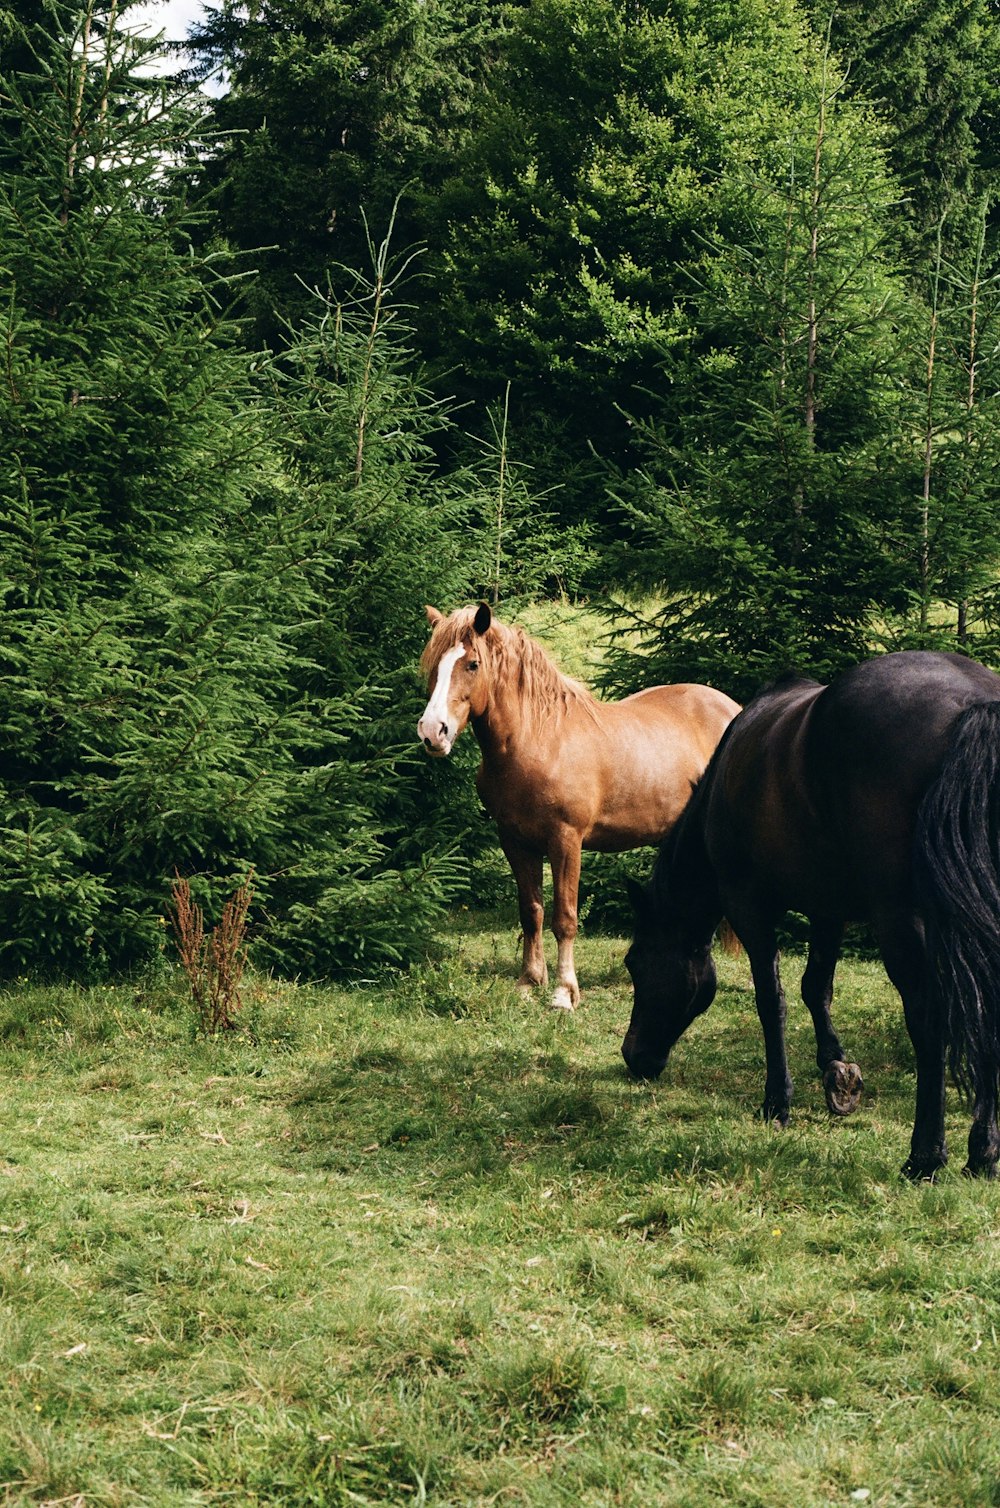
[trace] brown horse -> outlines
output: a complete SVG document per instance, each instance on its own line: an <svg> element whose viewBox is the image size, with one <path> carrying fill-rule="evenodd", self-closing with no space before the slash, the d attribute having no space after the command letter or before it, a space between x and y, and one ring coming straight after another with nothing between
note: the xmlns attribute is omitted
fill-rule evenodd
<svg viewBox="0 0 1000 1508"><path fill-rule="evenodd" d="M615 852L658 843L676 821L739 704L713 688L689 684L648 688L616 703L601 703L580 683L562 674L540 645L522 631L499 622L485 603L444 615L432 606L425 609L433 631L421 659L431 697L418 723L418 735L431 755L446 756L469 720L483 755L476 779L481 801L497 824L500 841L516 880L523 940L521 988L548 984L543 946L543 859L549 858L553 883L553 931L558 943L558 976L551 1006L571 1011L580 999L574 961L581 849Z"/></svg>

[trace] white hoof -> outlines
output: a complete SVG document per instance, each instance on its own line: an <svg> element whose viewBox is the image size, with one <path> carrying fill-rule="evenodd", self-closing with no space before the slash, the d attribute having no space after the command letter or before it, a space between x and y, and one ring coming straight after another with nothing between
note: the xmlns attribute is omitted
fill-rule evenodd
<svg viewBox="0 0 1000 1508"><path fill-rule="evenodd" d="M557 1011L572 1012L575 1008L576 1003L569 988L561 985L555 991L550 1002L550 1009Z"/></svg>

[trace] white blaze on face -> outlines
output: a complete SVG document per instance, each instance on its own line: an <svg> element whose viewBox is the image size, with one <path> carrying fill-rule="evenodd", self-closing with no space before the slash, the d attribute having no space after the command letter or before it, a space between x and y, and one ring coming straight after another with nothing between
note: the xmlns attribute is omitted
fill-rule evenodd
<svg viewBox="0 0 1000 1508"><path fill-rule="evenodd" d="M441 755L448 755L456 736L454 723L449 714L448 703L454 667L466 652L465 646L460 644L443 653L439 664L434 689L422 716L417 725L418 736L430 752Z"/></svg>

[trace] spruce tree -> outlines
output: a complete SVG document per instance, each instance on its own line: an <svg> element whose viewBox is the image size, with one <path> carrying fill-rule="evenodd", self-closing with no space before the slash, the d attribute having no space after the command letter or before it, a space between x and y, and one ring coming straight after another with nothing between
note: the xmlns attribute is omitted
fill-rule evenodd
<svg viewBox="0 0 1000 1508"><path fill-rule="evenodd" d="M413 733L424 693L414 674L427 634L424 604L463 602L476 583L481 551L470 531L469 507L460 483L438 476L434 449L451 424L446 409L431 397L418 372L402 289L414 260L412 251L394 254L392 221L382 239L368 239L369 275L333 268L326 286L316 287L297 325L287 329L280 359L266 363L261 378L284 482L275 510L277 566L261 562L267 576L277 580L282 550L309 592L291 632L299 666L289 683L322 718L293 740L297 761L309 768L303 795L288 824L298 834L303 858L276 881L273 920L261 951L279 966L323 973L332 967L405 961L426 947L433 920L467 875L466 859L487 839L471 779L471 746L457 761L428 762Z"/></svg>
<svg viewBox="0 0 1000 1508"><path fill-rule="evenodd" d="M1000 335L1000 268L989 250L989 204L984 198L979 207L978 232L957 261L945 257L945 226L941 225L924 280L923 298L913 297L909 322L909 359L895 450L900 510L897 526L911 607L897 630L900 645L961 649L993 663L996 658L997 571L1000 566L1000 504L995 479L1000 461L1000 400L998 394Z"/></svg>
<svg viewBox="0 0 1000 1508"><path fill-rule="evenodd" d="M742 177L743 216L739 234L705 258L692 341L669 352L664 368L668 418L645 426L646 465L618 489L627 541L617 566L632 594L651 594L662 604L651 617L636 609L630 623L647 653L622 652L613 668L618 684L683 679L709 681L742 698L771 676L790 668L824 677L873 651L886 620L906 608L905 568L895 538L898 498L890 445L899 422L901 288L881 250L894 195L870 114L843 95L843 80L826 60L809 112L802 112L780 175Z"/></svg>
<svg viewBox="0 0 1000 1508"><path fill-rule="evenodd" d="M934 254L941 229L947 258L965 258L975 244L979 202L984 192L996 196L1000 166L1000 92L997 85L1000 45L995 8L988 0L890 0L875 7L866 0L807 0L820 34L828 35L845 71L850 93L877 106L885 122L889 162L902 188L897 215L901 247L919 282Z"/></svg>
<svg viewBox="0 0 1000 1508"><path fill-rule="evenodd" d="M664 347L687 338L697 317L691 305L706 240L725 240L737 231L739 208L729 191L738 173L773 173L783 134L789 133L818 71L803 22L792 3L734 0L708 6L688 0L539 0L513 10L485 91L478 127L460 147L454 173L445 182L428 230L432 275L424 331L425 348L465 398L483 407L497 402L511 381L512 417L542 487L558 485L552 504L566 519L602 517L606 465L636 465L634 418L663 413L673 394L664 391L658 373Z"/></svg>
<svg viewBox="0 0 1000 1508"><path fill-rule="evenodd" d="M161 844L162 864L183 863L196 836L190 809L209 794L195 788L224 757L221 748L205 754L202 708L210 665L193 663L185 648L214 619L209 596L194 599L195 583L208 576L224 588L212 526L240 508L253 432L241 413L248 393L244 364L218 335L219 309L210 264L195 265L185 253L182 205L170 187L175 154L198 128L188 109L134 70L145 49L117 27L112 6L49 4L35 24L13 30L11 55L23 65L0 85L0 139L5 144L0 198L5 364L0 400L4 438L0 459L0 571L5 613L0 703L4 742L0 947L8 967L42 963L78 967L99 959L128 960L154 945L157 924L136 893L136 874Z"/></svg>
<svg viewBox="0 0 1000 1508"><path fill-rule="evenodd" d="M145 49L121 25L113 2L51 3L38 25L20 28L16 56L33 60L0 83L0 264L4 366L0 390L0 575L5 623L0 662L0 968L92 971L144 962L163 945L162 907L175 869L192 877L209 904L254 869L260 954L311 972L412 956L454 879L454 865L429 853L403 795L414 774L405 757L403 687L412 692L426 578L449 584L449 555L424 496L413 430L372 407L373 382L395 359L369 341L365 382L335 369L312 373L295 411L316 418L293 454L288 406L277 402L265 366L244 354L226 308L233 295L178 185L203 126L203 107L135 71ZM345 467L335 450L317 487L325 404L356 416L358 401L368 405L371 453L384 446L359 487L356 438ZM396 596L352 612L350 585L379 578L379 559L395 561ZM408 597L402 559L408 550L415 597ZM410 410L423 411L411 381Z"/></svg>
<svg viewBox="0 0 1000 1508"><path fill-rule="evenodd" d="M202 176L214 191L219 225L234 246L252 251L260 276L247 292L257 341L274 343L308 306L306 288L321 280L330 263L346 266L363 277L369 270L367 225L385 228L401 195L399 241L421 241L425 234L425 206L435 198L456 146L476 118L480 77L500 5L479 6L470 0L299 0L265 0L251 5L227 0L195 28L192 47L199 77L224 69L227 87L213 105L220 136Z"/></svg>

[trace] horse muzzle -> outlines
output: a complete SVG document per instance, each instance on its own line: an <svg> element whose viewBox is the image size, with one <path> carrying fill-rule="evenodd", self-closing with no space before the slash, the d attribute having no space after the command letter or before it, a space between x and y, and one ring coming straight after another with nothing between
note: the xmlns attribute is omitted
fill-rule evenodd
<svg viewBox="0 0 1000 1508"><path fill-rule="evenodd" d="M422 719L418 724L417 729L418 736L427 752L434 757L444 757L450 754L453 745L454 739L447 724L435 725Z"/></svg>
<svg viewBox="0 0 1000 1508"><path fill-rule="evenodd" d="M668 1059L669 1053L654 1053L637 1046L634 1033L629 1032L623 1041L621 1051L629 1072L633 1077L643 1080L655 1080L662 1074Z"/></svg>

